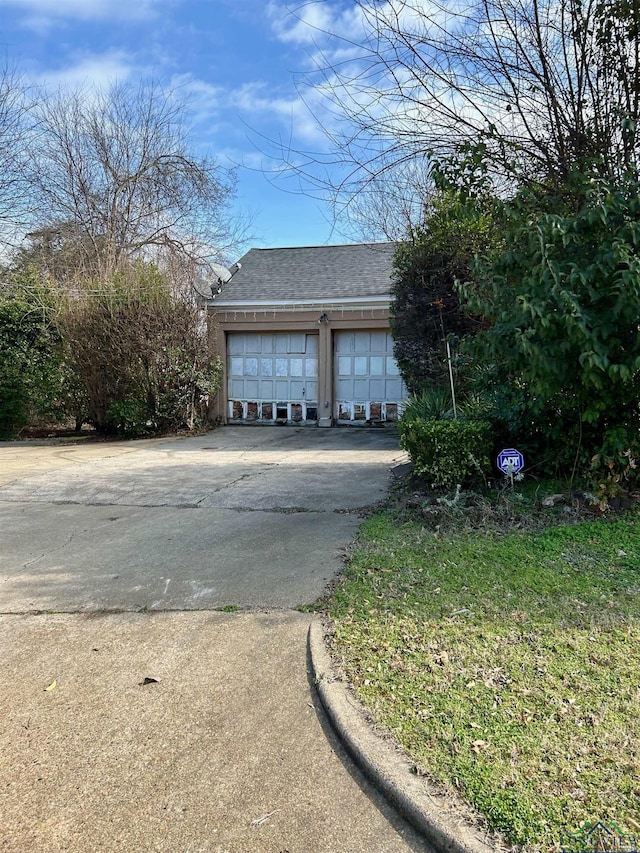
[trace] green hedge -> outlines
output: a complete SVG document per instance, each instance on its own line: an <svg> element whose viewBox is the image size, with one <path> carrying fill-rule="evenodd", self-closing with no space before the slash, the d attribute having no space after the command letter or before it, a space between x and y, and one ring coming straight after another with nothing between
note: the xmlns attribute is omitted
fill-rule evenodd
<svg viewBox="0 0 640 853"><path fill-rule="evenodd" d="M468 420L426 420L418 418L409 419L405 417L400 420L399 425L401 446L408 452L414 464L415 473L428 479L434 488L450 489L459 484L464 485L479 479L491 469L488 450L490 446L490 426L484 422Z"/></svg>

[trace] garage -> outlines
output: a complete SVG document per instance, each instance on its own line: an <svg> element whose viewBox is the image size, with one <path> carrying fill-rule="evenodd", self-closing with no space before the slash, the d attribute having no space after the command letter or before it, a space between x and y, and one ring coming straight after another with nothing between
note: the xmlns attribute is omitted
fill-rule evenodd
<svg viewBox="0 0 640 853"><path fill-rule="evenodd" d="M408 395L393 353L393 341L390 332L384 330L358 331L347 330L334 332L334 362L335 384L334 417L338 422L380 422L397 420L402 411L402 402Z"/></svg>
<svg viewBox="0 0 640 853"><path fill-rule="evenodd" d="M211 349L220 355L225 374L218 395L212 403L212 415L224 423L292 423L322 427L379 425L397 420L408 396L394 357L390 323L391 290L396 243L378 243L251 249L219 278L208 305Z"/></svg>
<svg viewBox="0 0 640 853"><path fill-rule="evenodd" d="M290 332L270 333L228 333L227 338L227 374L229 409L228 417L232 421L295 422L317 422L318 413L318 333Z"/></svg>

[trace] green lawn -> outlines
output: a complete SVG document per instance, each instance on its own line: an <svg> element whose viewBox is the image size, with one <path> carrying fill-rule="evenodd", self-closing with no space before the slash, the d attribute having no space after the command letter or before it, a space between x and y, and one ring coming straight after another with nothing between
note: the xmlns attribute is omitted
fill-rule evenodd
<svg viewBox="0 0 640 853"><path fill-rule="evenodd" d="M640 820L640 522L633 518L555 526L539 532L482 533L477 530L439 537L415 520L399 521L387 512L365 521L356 551L330 602L329 613L335 623L334 651L343 662L345 673L374 718L393 732L421 771L446 786L452 786L512 842L550 851L587 820L614 821L623 831L634 832Z"/></svg>

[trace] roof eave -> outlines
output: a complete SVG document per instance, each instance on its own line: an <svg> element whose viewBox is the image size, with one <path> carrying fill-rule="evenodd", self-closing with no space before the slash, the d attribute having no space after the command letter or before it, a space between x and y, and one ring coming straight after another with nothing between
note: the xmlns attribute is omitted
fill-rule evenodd
<svg viewBox="0 0 640 853"><path fill-rule="evenodd" d="M221 308L228 310L265 310L269 311L286 310L292 310L296 308L339 308L346 307L350 308L369 307L387 307L391 301L391 294L386 295L336 298L327 297L315 299L251 300L210 299L207 303L208 307Z"/></svg>

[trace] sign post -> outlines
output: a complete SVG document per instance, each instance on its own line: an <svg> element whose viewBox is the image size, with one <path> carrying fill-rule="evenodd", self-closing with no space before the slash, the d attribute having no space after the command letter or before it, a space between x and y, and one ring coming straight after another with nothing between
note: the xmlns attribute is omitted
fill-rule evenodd
<svg viewBox="0 0 640 853"><path fill-rule="evenodd" d="M513 477L521 471L524 466L524 459L521 453L517 450L513 448L508 448L503 450L498 454L497 461L497 466L505 475L510 477L511 483L513 486Z"/></svg>

